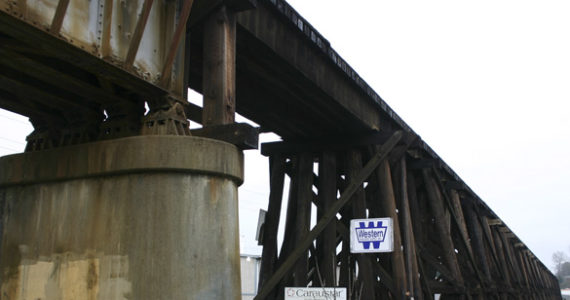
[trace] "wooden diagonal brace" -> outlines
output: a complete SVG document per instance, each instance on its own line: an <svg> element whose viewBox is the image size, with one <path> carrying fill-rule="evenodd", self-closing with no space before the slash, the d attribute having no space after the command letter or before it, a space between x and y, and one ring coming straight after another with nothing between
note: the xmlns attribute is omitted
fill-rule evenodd
<svg viewBox="0 0 570 300"><path fill-rule="evenodd" d="M297 246L275 273L267 282L255 298L253 300L258 300L265 299L271 292L283 277L289 273L296 262L305 252L312 243L315 238L325 229L329 222L335 218L337 213L352 197L356 191L360 188L363 183L371 174L388 156L390 152L402 137L402 131L396 131L389 140L385 143L373 157L361 170L349 185L341 196L322 217L314 227Z"/></svg>
<svg viewBox="0 0 570 300"><path fill-rule="evenodd" d="M483 275L480 270L476 261L469 241L469 237L465 234L466 232L462 230L462 226L459 217L455 211L452 204L450 200L446 195L445 190L442 189L445 203L449 210L452 218L453 224L459 229L460 237L461 235L461 240L464 246L467 250L468 257L475 272L482 286L484 285L484 280ZM432 168L434 174L435 174L436 178L439 183L441 189L441 176L436 168Z"/></svg>

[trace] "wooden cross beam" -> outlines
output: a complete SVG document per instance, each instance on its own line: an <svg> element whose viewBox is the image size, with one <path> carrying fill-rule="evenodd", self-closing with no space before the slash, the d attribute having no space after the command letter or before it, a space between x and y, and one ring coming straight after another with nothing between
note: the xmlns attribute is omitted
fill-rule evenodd
<svg viewBox="0 0 570 300"><path fill-rule="evenodd" d="M503 223L501 219L496 219L488 218L488 222L489 226L498 226L503 225Z"/></svg>

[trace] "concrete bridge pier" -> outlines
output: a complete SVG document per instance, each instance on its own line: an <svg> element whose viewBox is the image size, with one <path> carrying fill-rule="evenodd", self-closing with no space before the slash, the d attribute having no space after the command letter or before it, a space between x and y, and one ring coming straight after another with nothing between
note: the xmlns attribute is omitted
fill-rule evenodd
<svg viewBox="0 0 570 300"><path fill-rule="evenodd" d="M0 158L0 198L2 213L2 237L0 258L1 292L0 299L61 300L92 299L106 300L133 299L165 300L192 299L236 299L240 298L239 249L237 188L243 179L243 155L234 145L214 140L184 136L138 136L8 156Z"/></svg>

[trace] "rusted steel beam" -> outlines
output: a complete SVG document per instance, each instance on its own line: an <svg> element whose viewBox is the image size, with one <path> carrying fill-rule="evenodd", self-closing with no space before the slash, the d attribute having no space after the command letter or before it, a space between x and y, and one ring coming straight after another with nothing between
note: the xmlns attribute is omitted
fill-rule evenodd
<svg viewBox="0 0 570 300"><path fill-rule="evenodd" d="M132 66L136 57L143 35L154 0L145 0L142 8L133 34L131 40L124 63L125 69L130 69Z"/></svg>
<svg viewBox="0 0 570 300"><path fill-rule="evenodd" d="M262 238L262 242L263 246L258 287L260 290L265 281L273 274L275 266L277 262L277 240L279 221L281 213L281 205L282 201L285 171L285 158L278 155L270 157L270 191L268 209L263 227Z"/></svg>
<svg viewBox="0 0 570 300"><path fill-rule="evenodd" d="M161 86L166 87L171 77L171 73L173 65L174 60L177 54L179 49L179 45L183 35L186 31L187 23L194 0L185 0L179 18L169 49L167 53L166 59L163 65L162 71L161 73L162 75L160 83Z"/></svg>
<svg viewBox="0 0 570 300"><path fill-rule="evenodd" d="M64 18L68 7L70 2L70 0L60 0L58 3L50 28L50 32L53 34L58 34L60 31L63 24Z"/></svg>
<svg viewBox="0 0 570 300"><path fill-rule="evenodd" d="M45 34L45 31L23 21L15 18L0 11L0 28L8 35L20 41L33 46L42 51L47 56L64 61L78 68L89 72L96 76L102 76L133 93L147 97L159 98L167 95L168 92L150 82L143 79L136 75L116 66L112 63L95 56L77 47L70 47L68 43L62 39L55 38L51 35Z"/></svg>
<svg viewBox="0 0 570 300"><path fill-rule="evenodd" d="M340 209L351 199L353 195L363 183L378 166L381 163L387 158L390 152L402 137L402 132L397 130L393 135L380 149L376 154L362 169L351 183L350 183L341 196L331 207L303 240L303 241L297 244L297 248L295 249L267 282L254 299L258 300L266 298L285 275L289 272L293 265L303 254L317 236L325 229L329 222L333 220Z"/></svg>

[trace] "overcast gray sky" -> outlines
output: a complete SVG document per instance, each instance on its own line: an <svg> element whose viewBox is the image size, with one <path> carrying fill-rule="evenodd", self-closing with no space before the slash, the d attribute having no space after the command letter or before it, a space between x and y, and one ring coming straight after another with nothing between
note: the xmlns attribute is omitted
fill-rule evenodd
<svg viewBox="0 0 570 300"><path fill-rule="evenodd" d="M552 267L551 255L556 250L568 251L570 244L570 103L570 1L540 0L481 0L477 1L437 0L382 1L378 0L289 0L291 4L328 39L333 47L381 96L465 181L510 227L548 267ZM250 150L246 157L246 182L240 189L240 206L242 253L258 254L260 249L255 247L254 236L258 209L267 207L268 170L265 160ZM25 119L0 110L0 155L23 150L23 139L31 130Z"/></svg>

